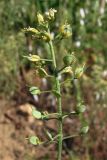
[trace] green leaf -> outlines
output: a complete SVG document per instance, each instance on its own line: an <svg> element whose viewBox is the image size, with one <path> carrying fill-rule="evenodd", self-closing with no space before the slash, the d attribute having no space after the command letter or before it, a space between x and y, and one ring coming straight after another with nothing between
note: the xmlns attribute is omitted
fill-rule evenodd
<svg viewBox="0 0 107 160"><path fill-rule="evenodd" d="M58 91L54 90L52 90L52 92L57 98L61 97L61 95Z"/></svg>
<svg viewBox="0 0 107 160"><path fill-rule="evenodd" d="M40 144L40 142L39 138L35 136L31 136L30 138L29 136L29 142L34 145L36 145Z"/></svg>
<svg viewBox="0 0 107 160"><path fill-rule="evenodd" d="M33 106L32 111L33 118L34 117L37 119L41 119L42 117L42 116L41 112L37 111Z"/></svg>
<svg viewBox="0 0 107 160"><path fill-rule="evenodd" d="M34 86L29 89L29 90L32 95L36 95L41 93L40 89L37 87Z"/></svg>

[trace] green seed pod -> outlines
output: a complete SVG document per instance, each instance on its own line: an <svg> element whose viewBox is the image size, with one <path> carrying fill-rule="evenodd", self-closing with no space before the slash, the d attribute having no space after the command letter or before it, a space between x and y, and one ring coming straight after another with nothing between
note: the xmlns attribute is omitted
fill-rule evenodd
<svg viewBox="0 0 107 160"><path fill-rule="evenodd" d="M66 55L63 59L63 61L66 66L70 66L75 60L75 59L74 55L70 54Z"/></svg>
<svg viewBox="0 0 107 160"><path fill-rule="evenodd" d="M34 145L39 145L41 143L38 137L36 136L33 136L29 137L29 142Z"/></svg>
<svg viewBox="0 0 107 160"><path fill-rule="evenodd" d="M88 125L84 125L80 130L80 134L86 134L88 132L89 128L89 126Z"/></svg>
<svg viewBox="0 0 107 160"><path fill-rule="evenodd" d="M79 113L83 113L86 109L85 105L83 105L79 104L76 108L76 112L79 114Z"/></svg>
<svg viewBox="0 0 107 160"><path fill-rule="evenodd" d="M81 68L77 68L75 71L75 77L76 79L80 78L83 74L84 70L84 67L79 67Z"/></svg>
<svg viewBox="0 0 107 160"><path fill-rule="evenodd" d="M29 90L32 95L36 95L41 93L40 89L37 87L34 86L29 89Z"/></svg>
<svg viewBox="0 0 107 160"><path fill-rule="evenodd" d="M48 76L47 72L42 68L39 68L38 71L39 76L43 78L44 77Z"/></svg>
<svg viewBox="0 0 107 160"><path fill-rule="evenodd" d="M42 117L42 116L41 112L40 112L33 107L32 108L32 113L33 117L35 117L37 119L41 119Z"/></svg>

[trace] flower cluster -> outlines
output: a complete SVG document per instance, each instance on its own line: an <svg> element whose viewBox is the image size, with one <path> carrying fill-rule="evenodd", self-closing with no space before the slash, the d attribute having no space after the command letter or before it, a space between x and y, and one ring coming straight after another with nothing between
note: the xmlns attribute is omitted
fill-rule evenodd
<svg viewBox="0 0 107 160"><path fill-rule="evenodd" d="M23 30L24 32L32 34L33 37L37 39L40 39L46 42L48 42L55 39L53 38L52 34L49 31L48 29L51 21L53 21L55 19L55 15L57 12L57 10L51 8L42 15L41 13L37 13L37 17L38 27L36 28L30 28L32 27L24 28ZM57 34L56 33L54 34L58 36L55 36L60 39L62 39L69 38L72 34L72 30L70 26L70 24L66 23L62 25L59 28L59 30Z"/></svg>

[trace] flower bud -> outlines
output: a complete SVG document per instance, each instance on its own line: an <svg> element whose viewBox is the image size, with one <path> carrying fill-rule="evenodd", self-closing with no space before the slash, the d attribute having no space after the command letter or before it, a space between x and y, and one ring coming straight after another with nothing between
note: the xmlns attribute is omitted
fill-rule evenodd
<svg viewBox="0 0 107 160"><path fill-rule="evenodd" d="M37 29L29 27L30 28L24 28L23 31L26 32L30 32L35 34L39 34L39 31Z"/></svg>
<svg viewBox="0 0 107 160"><path fill-rule="evenodd" d="M38 13L37 16L38 23L40 24L40 25L44 23L44 16L43 18L42 14Z"/></svg>
<svg viewBox="0 0 107 160"><path fill-rule="evenodd" d="M37 55L31 55L31 54L28 56L24 56L24 57L33 62L37 62L41 60L41 58Z"/></svg>
<svg viewBox="0 0 107 160"><path fill-rule="evenodd" d="M43 33L42 34L41 39L42 39L47 42L48 42L53 39L52 38L52 37L50 33L46 32L45 32Z"/></svg>

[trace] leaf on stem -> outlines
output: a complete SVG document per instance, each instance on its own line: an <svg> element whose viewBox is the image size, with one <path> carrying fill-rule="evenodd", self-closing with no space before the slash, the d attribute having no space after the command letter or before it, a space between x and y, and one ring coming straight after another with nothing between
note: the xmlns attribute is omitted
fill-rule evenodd
<svg viewBox="0 0 107 160"><path fill-rule="evenodd" d="M40 112L33 107L32 108L32 113L33 117L37 119L41 119L42 117L42 116L41 112Z"/></svg>

